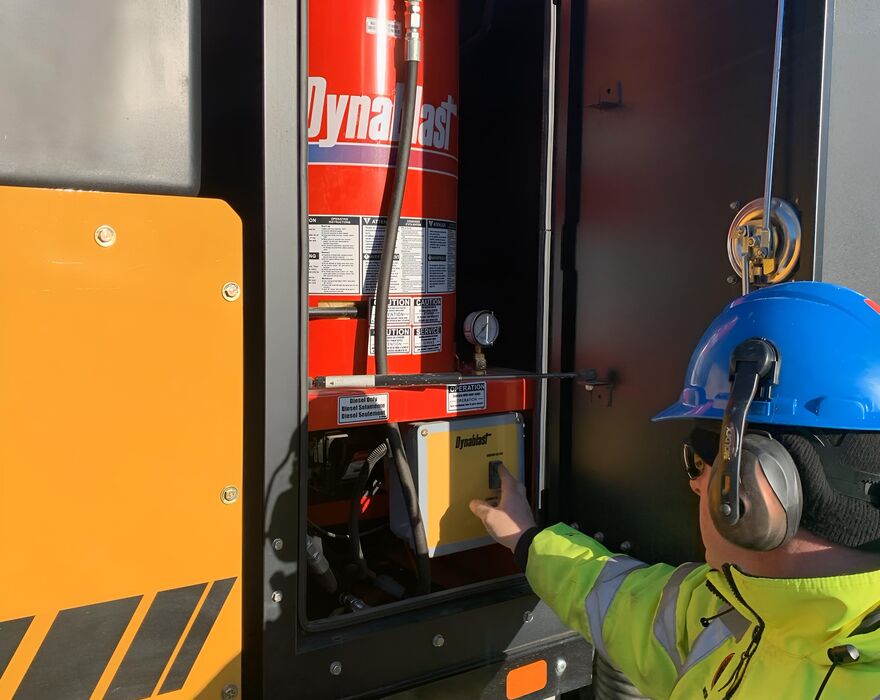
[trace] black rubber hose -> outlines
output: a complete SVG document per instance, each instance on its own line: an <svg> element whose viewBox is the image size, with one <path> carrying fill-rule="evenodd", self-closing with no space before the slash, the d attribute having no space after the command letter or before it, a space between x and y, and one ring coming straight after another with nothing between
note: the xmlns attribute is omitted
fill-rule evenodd
<svg viewBox="0 0 880 700"><path fill-rule="evenodd" d="M401 117L395 176L393 183L378 277L375 307L375 358L377 374L388 374L387 359L387 310L395 248L407 177L411 148L411 136L413 128L418 69L419 61L407 61L404 89L404 104Z"/></svg>
<svg viewBox="0 0 880 700"><path fill-rule="evenodd" d="M377 286L375 309L375 361L377 374L388 374L387 349L387 311L395 246L407 177L414 117L419 61L406 61L406 75L404 87L404 101L399 132L395 178L393 183ZM417 567L417 593L422 594L430 592L430 568L426 535L420 511L417 492L405 451L399 425L391 421L388 425L389 441L411 527Z"/></svg>
<svg viewBox="0 0 880 700"><path fill-rule="evenodd" d="M350 503L349 524L349 550L352 561L358 565L358 576L362 578L369 574L366 562L362 552L359 525L361 512L361 497L368 481L369 476L376 464L388 454L388 442L383 442L372 451L367 458L358 475Z"/></svg>

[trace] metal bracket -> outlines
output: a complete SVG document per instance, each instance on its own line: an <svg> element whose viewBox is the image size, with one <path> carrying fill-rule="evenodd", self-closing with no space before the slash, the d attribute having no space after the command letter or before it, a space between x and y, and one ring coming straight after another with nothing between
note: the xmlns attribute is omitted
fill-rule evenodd
<svg viewBox="0 0 880 700"><path fill-rule="evenodd" d="M622 90L622 83L619 81L604 86L601 91L597 102L588 105L588 108L603 110L607 110L619 108L623 105Z"/></svg>
<svg viewBox="0 0 880 700"><path fill-rule="evenodd" d="M614 382L613 372L610 372L608 378L603 380L598 378L598 372L594 369L586 369L579 372L579 376L576 383L584 388L589 394L591 403L594 397L598 400L602 400L605 396L606 407L611 407L613 394Z"/></svg>

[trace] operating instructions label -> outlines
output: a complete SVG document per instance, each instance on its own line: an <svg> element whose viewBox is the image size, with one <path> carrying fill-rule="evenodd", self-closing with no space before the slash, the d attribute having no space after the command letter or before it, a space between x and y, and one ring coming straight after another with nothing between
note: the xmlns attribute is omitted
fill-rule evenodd
<svg viewBox="0 0 880 700"><path fill-rule="evenodd" d="M319 295L375 295L379 269L387 222L386 217L338 215L309 215L309 293ZM391 295L451 293L455 291L456 223L451 221L417 218L401 218L395 246L390 288Z"/></svg>
<svg viewBox="0 0 880 700"><path fill-rule="evenodd" d="M457 413L465 411L486 409L486 382L468 382L470 383L452 384L447 385L447 413Z"/></svg>
<svg viewBox="0 0 880 700"><path fill-rule="evenodd" d="M389 394L375 394L368 395L341 396L338 400L338 424L356 423L388 420Z"/></svg>

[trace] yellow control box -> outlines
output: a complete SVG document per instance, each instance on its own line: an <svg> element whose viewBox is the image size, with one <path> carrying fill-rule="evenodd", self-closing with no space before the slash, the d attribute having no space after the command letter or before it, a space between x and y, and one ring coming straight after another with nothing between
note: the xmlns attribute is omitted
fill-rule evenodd
<svg viewBox="0 0 880 700"><path fill-rule="evenodd" d="M524 439L522 415L515 413L502 414L413 424L406 438L407 452L416 485L430 556L438 556L486 545L491 541L481 523L471 512L468 505L471 499L493 499L501 495L497 473L498 463L502 462L514 476L522 480L524 465ZM391 528L401 538L411 542L410 527L400 488L392 470L390 494Z"/></svg>

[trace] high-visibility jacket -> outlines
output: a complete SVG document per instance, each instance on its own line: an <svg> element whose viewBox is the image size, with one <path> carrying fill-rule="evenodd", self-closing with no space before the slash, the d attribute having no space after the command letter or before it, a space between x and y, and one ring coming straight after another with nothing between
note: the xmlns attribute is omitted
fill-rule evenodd
<svg viewBox="0 0 880 700"><path fill-rule="evenodd" d="M571 627L583 634L606 660L629 677L641 692L654 699L740 698L744 699L815 698L821 689L821 699L871 700L880 697L880 571L822 578L778 579L751 577L730 564L714 571L705 563L675 567L663 564L649 566L629 556L613 554L593 539L560 523L537 534L529 547L526 575L534 591ZM831 648L851 661L833 665L827 653ZM846 644L857 649L858 660L851 660Z"/></svg>

